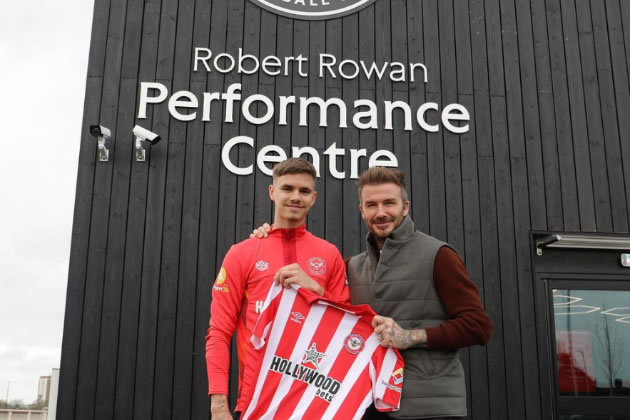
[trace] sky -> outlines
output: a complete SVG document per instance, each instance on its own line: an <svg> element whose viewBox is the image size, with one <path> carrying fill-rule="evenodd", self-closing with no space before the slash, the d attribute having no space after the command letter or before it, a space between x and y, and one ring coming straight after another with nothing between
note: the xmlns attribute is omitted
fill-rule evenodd
<svg viewBox="0 0 630 420"><path fill-rule="evenodd" d="M0 399L4 400L9 390L9 400L20 399L29 404L36 399L39 376L51 375L52 368L59 368L60 360L73 212L80 141L88 133L81 133L81 127L94 0L3 0L0 4L0 78L2 85L0 92Z"/></svg>

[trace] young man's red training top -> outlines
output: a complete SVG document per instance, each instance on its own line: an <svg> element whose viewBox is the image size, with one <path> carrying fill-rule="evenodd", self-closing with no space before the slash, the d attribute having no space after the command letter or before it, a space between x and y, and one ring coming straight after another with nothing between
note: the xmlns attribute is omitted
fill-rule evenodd
<svg viewBox="0 0 630 420"><path fill-rule="evenodd" d="M245 409L240 397L243 384L243 375L247 352L246 347L268 291L273 282L273 277L279 269L288 264L298 263L304 272L319 283L325 290L325 296L341 302L349 302L349 292L346 282L345 265L336 247L328 242L311 234L304 226L294 229L273 229L266 240L248 239L232 246L226 255L221 268L213 286L210 323L206 343L206 356L209 387L209 394L219 394L228 395L228 384L230 360L230 342L236 329L239 366L239 396L236 409L241 411Z"/></svg>

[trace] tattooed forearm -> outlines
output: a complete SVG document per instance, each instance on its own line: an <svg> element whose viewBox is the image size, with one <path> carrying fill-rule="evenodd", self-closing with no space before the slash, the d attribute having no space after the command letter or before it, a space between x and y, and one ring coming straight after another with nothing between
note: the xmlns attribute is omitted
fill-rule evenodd
<svg viewBox="0 0 630 420"><path fill-rule="evenodd" d="M380 316L376 316L372 323L375 333L377 333L382 346L390 346L399 349L406 349L412 347L421 347L426 346L427 340L426 330L422 329L404 329L396 322L390 318Z"/></svg>

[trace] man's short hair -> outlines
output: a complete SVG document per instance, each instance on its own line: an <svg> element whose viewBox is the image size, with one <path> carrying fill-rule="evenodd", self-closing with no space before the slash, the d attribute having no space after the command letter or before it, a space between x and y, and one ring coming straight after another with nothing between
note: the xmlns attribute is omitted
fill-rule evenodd
<svg viewBox="0 0 630 420"><path fill-rule="evenodd" d="M405 181L405 176L404 172L397 168L381 167L373 167L363 172L359 177L357 182L358 186L359 201L361 204L361 196L362 188L366 185L379 185L388 183L392 183L399 186L401 189L402 199L404 203L408 198Z"/></svg>
<svg viewBox="0 0 630 420"><path fill-rule="evenodd" d="M310 175L316 182L317 172L315 168L311 163L304 159L298 158L289 158L275 165L272 175L274 182L277 177L292 174L305 174Z"/></svg>

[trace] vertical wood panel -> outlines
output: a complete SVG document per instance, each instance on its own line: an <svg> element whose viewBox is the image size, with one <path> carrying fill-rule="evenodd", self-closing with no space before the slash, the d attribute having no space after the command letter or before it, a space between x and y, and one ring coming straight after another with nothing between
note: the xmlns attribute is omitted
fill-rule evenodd
<svg viewBox="0 0 630 420"><path fill-rule="evenodd" d="M570 117L572 129L572 137L577 186L577 196L580 221L580 228L585 231L597 231L593 192L593 180L589 156L587 126L586 122L583 80L583 73L581 68L579 44L577 28L576 5L575 1L560 0L561 5L562 23L564 42L565 46L566 74L570 107Z"/></svg>
<svg viewBox="0 0 630 420"><path fill-rule="evenodd" d="M342 223L343 235L342 239L344 255L355 255L359 253L361 248L360 244L363 240L361 233L361 219L358 204L356 184L351 180L342 183L343 219ZM342 58L359 62L360 58L359 51L359 15L355 14L343 18L343 37ZM357 150L365 147L360 142L361 132L352 123L352 108L348 106L348 128L343 131L343 146L346 150L346 154L343 160L344 170L348 180L351 176L351 149ZM348 80L344 79L342 85L342 98L346 104L352 104L361 97L359 89L360 81L363 77ZM360 158L361 161L368 158Z"/></svg>
<svg viewBox="0 0 630 420"><path fill-rule="evenodd" d="M617 111L615 115L615 120L617 121L620 139L627 138L627 134L630 134L630 120L624 117L626 110L630 108L630 97L628 77L628 69L626 62L627 53L630 49L625 47L624 40L629 43L628 36L624 36L623 17L630 17L630 13L622 16L622 7L627 3L608 0L606 4L606 10L610 42L612 65L612 70L614 82L615 96ZM630 142L625 141L621 141L619 157L623 178L615 180L619 185L624 187L624 193L626 201L626 209L630 209L630 194L628 190L630 186ZM630 211L626 211L626 220L630 215ZM620 220L619 225L624 226Z"/></svg>
<svg viewBox="0 0 630 420"><path fill-rule="evenodd" d="M152 402L154 373L157 302L159 290L160 260L161 247L154 245L162 242L163 194L161 186L165 165L158 164L165 158L167 145L161 146L150 151L148 157L154 160L147 165L134 164L135 172L146 173L147 181L144 187L146 196L146 216L144 222L144 248L142 252L142 264L138 327L138 337L136 359L136 373L133 388L133 413L136 418L150 418L152 414ZM156 79L157 64L159 52L159 38L162 7L161 0L145 1L144 8L144 17L139 80L151 81ZM157 119L157 113L152 110L142 122L146 128L152 127Z"/></svg>
<svg viewBox="0 0 630 420"><path fill-rule="evenodd" d="M552 80L556 130L555 135L558 147L563 213L564 225L562 230L573 231L579 231L580 226L575 167L575 163L573 159L573 147L570 110L568 94L567 72L565 58L565 51L563 43L564 38L561 13L559 0L550 0L546 2L549 43L551 62Z"/></svg>
<svg viewBox="0 0 630 420"><path fill-rule="evenodd" d="M606 8L591 4L591 10L594 36L595 62L599 87L598 91L601 108L599 110L602 119L605 154L605 161L601 166L607 170L606 183L609 187L610 207L612 218L609 232L628 232L626 197L626 192L621 160L621 154L619 132L617 121L616 96L613 78L610 51L610 43L607 26ZM615 28L614 23L611 23L611 29Z"/></svg>

